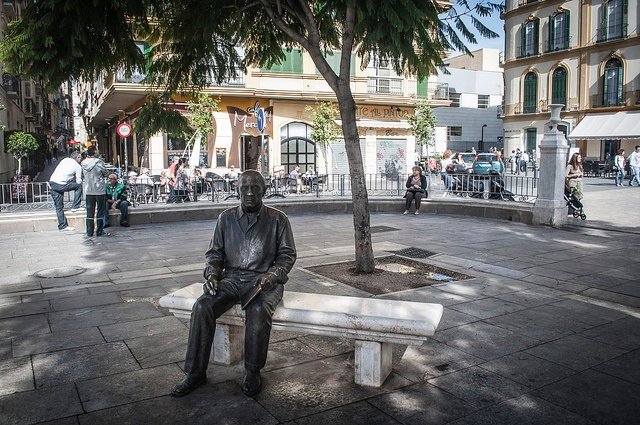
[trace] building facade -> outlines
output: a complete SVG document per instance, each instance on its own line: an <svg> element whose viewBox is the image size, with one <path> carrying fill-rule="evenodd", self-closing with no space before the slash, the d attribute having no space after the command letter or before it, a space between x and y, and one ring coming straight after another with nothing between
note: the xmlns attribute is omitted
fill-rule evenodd
<svg viewBox="0 0 640 425"><path fill-rule="evenodd" d="M505 44L504 65L505 93L504 124L505 150L509 151L518 148L535 153L545 131L544 125L549 119L549 104L565 104L561 117L564 121L563 130L585 158L601 161L610 159L620 147L629 152L640 136L637 130L628 129L638 118L637 112L640 108L640 40L638 36L638 2L625 0L507 0L503 18L505 22ZM620 125L598 125L606 121ZM599 127L599 131L588 130Z"/></svg>
<svg viewBox="0 0 640 425"><path fill-rule="evenodd" d="M208 136L200 155L200 165L219 174L225 173L231 165L241 169L261 169L266 175L282 168L288 171L299 165L302 170L312 169L320 173L340 174L349 172L343 140L337 140L325 150L310 137L312 117L305 109L321 101L335 102L335 96L316 68L308 54L298 49L284 50L286 60L269 68L253 68L237 78L204 88L204 93L220 97L220 110L214 113L215 133ZM447 83L420 81L395 74L388 63L374 61L362 68L354 56L352 60L351 88L357 104L357 121L366 173L405 173L413 164L416 147L407 119L412 114L417 99L427 99L433 107L449 105ZM142 166L150 168L153 174L158 174L169 165L173 156L184 155L187 142L169 134L155 134L146 141L138 134L121 141L115 129L123 121L134 122L150 88L143 84L143 75L126 76L116 70L105 74L95 82L78 82L79 107L91 136L96 139L106 158L115 164L124 165L125 147L129 166ZM258 109L265 109L266 125L262 133L258 132L257 113ZM167 107L184 111L188 98L176 98ZM326 54L331 66L338 66L339 52Z"/></svg>
<svg viewBox="0 0 640 425"><path fill-rule="evenodd" d="M446 60L449 74L439 72L437 78L438 82L445 83L449 86L450 107L434 108L434 114L437 118L435 151L440 154L447 148L459 152L469 152L474 147L478 152L487 151L492 147L503 148L503 126L500 111L503 100L503 72L500 66L500 52L496 49L483 48L472 52L473 56L463 55L452 57Z"/></svg>

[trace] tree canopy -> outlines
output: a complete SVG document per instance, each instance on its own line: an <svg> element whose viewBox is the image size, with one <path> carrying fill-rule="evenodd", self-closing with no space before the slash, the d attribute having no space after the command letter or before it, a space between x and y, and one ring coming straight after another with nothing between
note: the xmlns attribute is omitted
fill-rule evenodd
<svg viewBox="0 0 640 425"><path fill-rule="evenodd" d="M319 72L336 95L350 172L353 206L356 265L357 272L373 272L375 264L371 242L368 200L355 113L356 105L351 89L351 59L354 54L361 59L361 66L367 66L371 59L387 61L398 74L411 74L422 80L443 66L442 55L449 50L469 52L464 42L476 43L474 30L489 38L499 36L480 22L482 18L502 10L503 5L486 0L453 0L454 6L447 1L427 0L366 1L348 0L238 0L231 2L227 0L93 0L81 3L69 0L40 0L29 2L22 19L8 24L4 40L0 42L0 58L10 71L21 75L42 77L51 87L71 78L94 78L100 71L120 66L128 72L144 69L151 81L170 93L179 90L196 90L212 79L219 82L248 66L269 66L285 59L282 47L300 47L307 51ZM338 51L340 59L338 70L334 72L325 57L328 51ZM153 49L140 49L136 41L147 41Z"/></svg>

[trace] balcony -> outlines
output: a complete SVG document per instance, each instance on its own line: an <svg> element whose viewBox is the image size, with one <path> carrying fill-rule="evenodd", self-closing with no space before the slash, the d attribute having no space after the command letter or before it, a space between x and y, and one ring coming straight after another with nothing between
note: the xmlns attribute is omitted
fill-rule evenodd
<svg viewBox="0 0 640 425"><path fill-rule="evenodd" d="M24 102L24 109L25 119L28 121L32 121L35 119L36 109L35 102L31 99L25 99Z"/></svg>
<svg viewBox="0 0 640 425"><path fill-rule="evenodd" d="M397 77L368 77L368 81L367 92L371 94L380 94L403 95L403 83L404 79Z"/></svg>
<svg viewBox="0 0 640 425"><path fill-rule="evenodd" d="M523 58L535 56L539 55L541 50L539 44L527 44L524 46L518 46L516 50L516 58Z"/></svg>
<svg viewBox="0 0 640 425"><path fill-rule="evenodd" d="M225 78L219 85L211 75L207 75L206 81L209 86L214 87L218 86L219 87L244 87L245 85L244 76L244 72L238 68L236 71L236 77L231 77Z"/></svg>
<svg viewBox="0 0 640 425"><path fill-rule="evenodd" d="M633 97L631 92L626 93L627 96L621 96L616 92L611 92L613 93L608 93L592 95L590 104L592 108L606 108L611 107L626 106L628 103L627 98L631 99Z"/></svg>
<svg viewBox="0 0 640 425"><path fill-rule="evenodd" d="M549 40L545 42L545 50L544 48L545 53L549 53L559 51L565 50L569 49L571 42L571 36L567 37L561 37L554 40Z"/></svg>
<svg viewBox="0 0 640 425"><path fill-rule="evenodd" d="M527 5L530 4L538 3L540 1L538 0L506 0L505 3L505 12L513 10Z"/></svg>
<svg viewBox="0 0 640 425"><path fill-rule="evenodd" d="M603 42L614 40L622 39L627 37L627 24L618 24L616 25L611 25L604 27L598 29L596 39L598 43Z"/></svg>
<svg viewBox="0 0 640 425"><path fill-rule="evenodd" d="M136 72L128 76L123 69L119 69L115 71L114 79L114 83L120 83L139 84L143 83L146 78L146 74L140 73L141 72Z"/></svg>
<svg viewBox="0 0 640 425"><path fill-rule="evenodd" d="M449 100L449 83L431 82L427 82L427 85L418 85L418 89L416 95L418 99L437 100Z"/></svg>

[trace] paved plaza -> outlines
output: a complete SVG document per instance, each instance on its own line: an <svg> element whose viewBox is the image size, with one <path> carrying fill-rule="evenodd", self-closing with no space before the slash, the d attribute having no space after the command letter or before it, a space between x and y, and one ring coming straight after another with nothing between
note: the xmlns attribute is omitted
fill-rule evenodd
<svg viewBox="0 0 640 425"><path fill-rule="evenodd" d="M157 306L159 297L201 279L205 251L216 220L151 224L111 228L109 237L86 239L81 233L37 232L0 234L0 352L0 424L9 424L229 424L632 424L640 417L640 346L639 225L640 188L614 188L608 179L586 179L585 200L589 220L561 229L466 217L426 214L405 216L395 213L372 213L374 251L378 257L412 246L437 253L421 261L470 275L472 279L388 294L379 297L444 304L444 316L434 337L421 346L395 346L393 372L381 388L365 388L353 384L353 340L274 331L261 394L254 398L245 397L238 386L243 374L242 365L209 367L209 383L180 400L168 395L181 376L188 332L187 325ZM291 214L299 257L285 289L296 291L367 297L370 293L315 275L305 268L354 258L352 218L349 214Z"/></svg>

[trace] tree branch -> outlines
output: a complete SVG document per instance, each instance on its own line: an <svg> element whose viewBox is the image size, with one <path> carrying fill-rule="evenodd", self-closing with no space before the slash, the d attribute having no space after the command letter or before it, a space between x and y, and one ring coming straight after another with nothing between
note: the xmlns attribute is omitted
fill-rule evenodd
<svg viewBox="0 0 640 425"><path fill-rule="evenodd" d="M340 66L340 78L344 78L350 76L350 67L351 57L355 35L355 23L356 11L355 0L350 0L347 6L345 24L343 29Z"/></svg>

